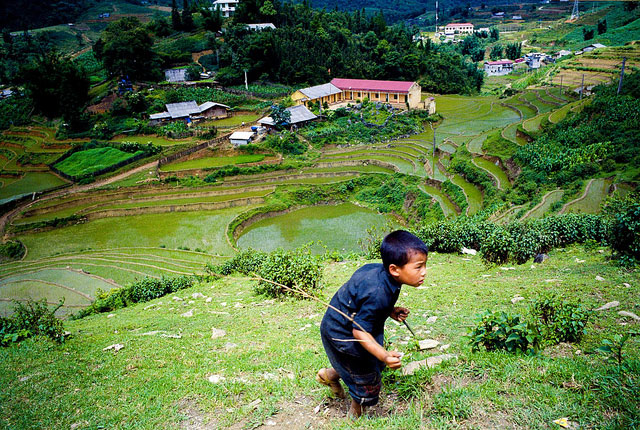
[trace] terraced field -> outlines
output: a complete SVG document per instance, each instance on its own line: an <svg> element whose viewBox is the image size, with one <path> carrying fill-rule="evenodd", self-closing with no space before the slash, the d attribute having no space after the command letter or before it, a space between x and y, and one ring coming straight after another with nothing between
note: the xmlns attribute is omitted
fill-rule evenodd
<svg viewBox="0 0 640 430"><path fill-rule="evenodd" d="M464 145L474 155L473 164L489 173L502 190L512 186L503 168L484 157L483 146L488 134L501 132L505 137L519 144L525 143L522 137L516 137L517 126L533 132L546 121L554 122L579 105L556 88L534 89L507 99L487 97L436 96L437 110L444 118L435 129L437 152L433 158L433 132L430 128L420 134L389 142L327 150L306 167L258 174L226 177L211 185L190 188L172 186L161 182L156 168L151 167L99 189L36 202L12 221L13 234L26 245L27 255L23 261L0 265L0 313L9 306L8 300L30 294L35 298L44 297L53 302L62 296L67 299L63 313L85 306L94 298L98 287L103 290L147 276L156 277L201 273L206 262L221 262L236 252L227 237L227 227L243 212L260 207L273 192L293 185L339 183L369 173L391 174L399 172L419 178L419 187L440 205L446 217L456 216L459 210L450 197L439 188L439 183L449 180L462 188L468 204L466 214L474 214L482 209L484 199L481 190L463 178L448 171L451 154ZM45 151L44 143L53 138L53 130L31 128L23 145L0 147L0 162L14 166L20 150ZM168 171L264 161L264 155L231 157L225 156L178 160L162 168ZM272 225L265 221L264 230L258 225L247 231L242 243L276 244ZM87 216L87 222L51 230L33 231L33 223L68 217L72 215ZM562 197L562 189L547 195L542 203L527 213L526 218L540 216ZM14 194L21 178L1 178L0 193ZM516 218L523 211L520 206L501 214L503 220ZM153 143L163 145L185 145L184 141L157 138ZM304 227L305 218L284 222L288 226L298 221L302 231L318 231L316 227ZM50 152L56 156L72 142L57 142ZM126 137L118 139L146 143L148 136ZM53 183L52 178L42 177L45 187ZM28 175L50 175L45 172L28 172ZM367 217L356 215L354 219L359 222Z"/></svg>
<svg viewBox="0 0 640 430"><path fill-rule="evenodd" d="M561 210L562 213L570 213L574 212L589 213L595 213L599 211L604 200L608 196L612 181L601 178L589 181L580 197L566 204Z"/></svg>

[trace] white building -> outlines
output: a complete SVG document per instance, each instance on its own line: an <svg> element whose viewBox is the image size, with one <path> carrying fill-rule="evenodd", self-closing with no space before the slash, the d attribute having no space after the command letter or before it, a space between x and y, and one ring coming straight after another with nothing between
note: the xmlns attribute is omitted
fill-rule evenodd
<svg viewBox="0 0 640 430"><path fill-rule="evenodd" d="M272 23L258 23L254 24L247 24L247 27L251 30L255 31L259 31L269 29L276 29L276 26Z"/></svg>
<svg viewBox="0 0 640 430"><path fill-rule="evenodd" d="M236 146L245 145L250 144L255 134L254 132L235 132L229 137L231 143Z"/></svg>
<svg viewBox="0 0 640 430"><path fill-rule="evenodd" d="M513 68L514 62L510 60L501 60L497 61L491 61L485 62L484 67L484 72L489 76L500 76L508 74L512 72Z"/></svg>
<svg viewBox="0 0 640 430"><path fill-rule="evenodd" d="M464 34L473 34L474 30L473 24L469 23L452 23L445 26L445 35Z"/></svg>
<svg viewBox="0 0 640 430"><path fill-rule="evenodd" d="M215 0L213 3L213 7L221 10L223 17L228 18L233 16L237 7L239 0Z"/></svg>

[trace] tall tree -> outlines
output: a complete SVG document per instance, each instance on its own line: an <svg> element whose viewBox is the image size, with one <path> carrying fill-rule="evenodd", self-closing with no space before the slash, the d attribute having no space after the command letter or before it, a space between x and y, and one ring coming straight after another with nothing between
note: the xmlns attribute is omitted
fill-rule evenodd
<svg viewBox="0 0 640 430"><path fill-rule="evenodd" d="M105 67L111 76L122 77L127 76L132 79L144 79L157 77L160 72L157 54L152 50L153 40L147 29L134 17L126 17L110 24L103 32L94 49L96 56L103 61Z"/></svg>
<svg viewBox="0 0 640 430"><path fill-rule="evenodd" d="M90 83L83 69L77 66L70 60L53 51L51 51L24 67L21 74L25 84L25 90L33 101L36 109L48 117L57 117L61 116L68 120L76 118L81 112L84 105L88 100L88 94Z"/></svg>
<svg viewBox="0 0 640 430"><path fill-rule="evenodd" d="M172 0L171 16L172 26L174 30L178 31L182 29L182 22L180 14L177 8L176 1L177 0Z"/></svg>
<svg viewBox="0 0 640 430"><path fill-rule="evenodd" d="M194 28L194 23L192 14L190 6L187 0L183 0L183 9L181 17L182 25L182 29L186 31L192 31Z"/></svg>

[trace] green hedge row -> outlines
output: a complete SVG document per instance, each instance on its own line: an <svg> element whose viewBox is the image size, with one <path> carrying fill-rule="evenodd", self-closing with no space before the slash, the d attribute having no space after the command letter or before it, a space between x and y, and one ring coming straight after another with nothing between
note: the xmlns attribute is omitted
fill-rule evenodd
<svg viewBox="0 0 640 430"><path fill-rule="evenodd" d="M568 214L522 222L514 222L503 226L487 221L480 221L473 218L458 218L452 221L443 221L418 228L416 233L433 251L449 253L458 252L464 247L479 250L484 260L489 263L502 264L509 262L521 264L538 254L547 252L553 248L591 240L604 245L608 245L611 232L609 219L602 215L580 214Z"/></svg>
<svg viewBox="0 0 640 430"><path fill-rule="evenodd" d="M107 312L126 307L136 303L149 301L180 290L188 288L194 285L197 280L196 276L183 276L174 278L164 278L159 279L146 277L129 285L119 288L115 288L105 292L98 290L97 299L88 307L80 311L74 318L80 318L97 313Z"/></svg>

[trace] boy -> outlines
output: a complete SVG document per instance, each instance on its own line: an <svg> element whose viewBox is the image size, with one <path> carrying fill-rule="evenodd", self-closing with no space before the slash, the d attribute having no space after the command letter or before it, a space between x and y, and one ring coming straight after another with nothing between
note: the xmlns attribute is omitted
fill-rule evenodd
<svg viewBox="0 0 640 430"><path fill-rule="evenodd" d="M381 385L381 371L386 366L395 369L401 367L401 354L396 351L388 351L383 348L385 322L388 316L398 321L404 321L409 313L408 309L394 306L398 298L402 284L418 287L424 279L428 254L428 247L414 235L406 231L399 230L391 233L384 238L380 247L382 264L367 264L357 270L347 282L334 295L321 323L321 332L322 342L332 367L320 369L316 376L316 381L328 386L336 396L344 398L345 394L339 380L342 379L348 387L352 401L348 416L356 418L362 414L364 406L371 406L377 404Z"/></svg>

